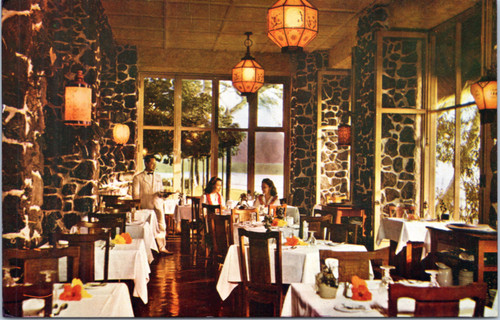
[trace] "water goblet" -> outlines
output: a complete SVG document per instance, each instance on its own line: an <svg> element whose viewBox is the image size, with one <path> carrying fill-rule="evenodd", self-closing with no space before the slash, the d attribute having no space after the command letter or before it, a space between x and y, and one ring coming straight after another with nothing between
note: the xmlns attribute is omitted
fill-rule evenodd
<svg viewBox="0 0 500 320"><path fill-rule="evenodd" d="M384 273L382 277L380 286L385 288L388 289L389 284L395 283L394 282L390 274L390 270L395 269L395 267L393 266L387 265L383 265L379 267L383 270L384 270Z"/></svg>
<svg viewBox="0 0 500 320"><path fill-rule="evenodd" d="M438 270L434 270L430 269L431 270L426 270L424 271L428 274L430 274L430 287L438 287L440 286L438 282L437 283L437 278Z"/></svg>
<svg viewBox="0 0 500 320"><path fill-rule="evenodd" d="M316 238L314 236L315 231L308 231L309 235L309 237L307 241L310 244L308 245L315 246L316 244Z"/></svg>

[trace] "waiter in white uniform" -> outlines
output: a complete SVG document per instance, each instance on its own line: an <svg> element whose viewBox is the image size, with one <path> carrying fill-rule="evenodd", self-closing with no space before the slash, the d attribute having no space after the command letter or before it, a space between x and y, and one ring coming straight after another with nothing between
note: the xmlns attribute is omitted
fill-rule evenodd
<svg viewBox="0 0 500 320"><path fill-rule="evenodd" d="M169 255L174 254L166 249L166 226L163 205L162 193L163 189L163 185L161 177L159 174L154 172L156 165L156 160L153 155L147 155L144 159L145 167L144 171L134 176L133 181L132 195L134 199L140 199L140 203L141 209L153 209L156 215L159 227L156 238L160 253L163 253Z"/></svg>

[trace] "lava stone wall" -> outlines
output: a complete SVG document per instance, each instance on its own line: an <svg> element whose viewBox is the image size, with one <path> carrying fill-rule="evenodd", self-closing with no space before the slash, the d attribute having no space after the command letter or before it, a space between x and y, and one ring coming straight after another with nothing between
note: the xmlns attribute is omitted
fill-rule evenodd
<svg viewBox="0 0 500 320"><path fill-rule="evenodd" d="M353 177L353 201L364 206L369 210L372 206L373 182L374 173L375 123L375 70L376 42L375 35L378 30L384 30L388 29L388 19L387 8L382 6L375 6L366 12L358 21L357 45L354 49L354 87L355 99L352 118L353 134L353 140L356 163L352 163ZM366 225L371 226L371 213L367 211L367 218Z"/></svg>
<svg viewBox="0 0 500 320"><path fill-rule="evenodd" d="M39 76L42 72L39 66L38 51L46 49L42 45L32 44L35 39L43 39L44 35L41 24L43 15L42 8L37 1L3 1L2 14L2 97L3 108L2 117L2 156L3 160L2 171L2 203L3 217L2 221L3 233L17 232L30 222L30 227L36 225L40 226L42 218L41 209L43 202L43 184L42 177L44 161L39 142L40 137L45 128L41 99L42 89Z"/></svg>
<svg viewBox="0 0 500 320"><path fill-rule="evenodd" d="M292 205L299 207L300 214L309 214L316 202L316 195L315 191L316 181L316 167L317 115L317 88L318 70L328 66L328 52L315 51L315 52L298 55L297 60L297 70L292 80L291 111L291 169L291 183Z"/></svg>
<svg viewBox="0 0 500 320"><path fill-rule="evenodd" d="M348 72L339 72L339 74L334 74L326 73L321 75L319 80L321 85L321 120L320 127L326 127L321 129L320 164L320 203L327 203L332 195L349 198L350 182L350 146L338 146L338 126L341 124L348 124L350 104L350 94L351 78Z"/></svg>
<svg viewBox="0 0 500 320"><path fill-rule="evenodd" d="M383 114L382 119L382 147L381 206L403 204L409 205L420 203L420 190L417 181L421 181L421 163L420 158L422 154L417 142L417 137L421 137L422 127L422 119L414 115L394 114ZM382 55L382 104L384 108L400 108L417 109L423 105L423 89L420 85L424 71L424 50L425 46L424 39L414 39L390 37L384 37Z"/></svg>
<svg viewBox="0 0 500 320"><path fill-rule="evenodd" d="M4 233L15 232L24 227L23 216L28 213L31 232L48 234L59 228L68 228L84 214L96 207L98 186L104 180L120 179L123 174L133 172L134 166L136 127L131 125L130 145L117 147L112 140L112 124L118 120L134 121L136 117L136 98L137 56L135 47L116 47L102 4L98 1L74 0L39 0L23 1L13 0L4 2L4 13L2 37L7 45L3 47L3 99L8 111L3 113L3 219ZM84 70L85 80L93 89L93 125L88 127L65 126L62 121L64 102L64 87L72 80L80 67Z"/></svg>

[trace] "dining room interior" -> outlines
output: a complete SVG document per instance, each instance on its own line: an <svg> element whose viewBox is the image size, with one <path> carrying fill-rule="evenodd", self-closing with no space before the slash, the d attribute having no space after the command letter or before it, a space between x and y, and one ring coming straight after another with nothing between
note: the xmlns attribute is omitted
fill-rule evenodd
<svg viewBox="0 0 500 320"><path fill-rule="evenodd" d="M498 317L497 275L497 1L493 0L6 0L2 1L2 205L3 315L57 317L416 317ZM140 178L151 182L151 204Z"/></svg>

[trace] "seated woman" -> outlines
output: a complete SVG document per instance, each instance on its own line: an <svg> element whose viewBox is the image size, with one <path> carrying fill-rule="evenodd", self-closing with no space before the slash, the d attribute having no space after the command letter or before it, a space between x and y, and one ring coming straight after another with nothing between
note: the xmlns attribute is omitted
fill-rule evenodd
<svg viewBox="0 0 500 320"><path fill-rule="evenodd" d="M204 193L202 197L202 203L205 203L211 205L221 205L221 209L224 210L223 199L221 194L222 186L222 181L220 178L216 177L212 177L207 185L207 186L204 191Z"/></svg>
<svg viewBox="0 0 500 320"><path fill-rule="evenodd" d="M277 190L273 182L273 181L268 178L264 178L262 182L261 186L263 194L259 195L256 200L254 204L255 209L261 207L259 206L280 205L280 202L277 194Z"/></svg>

